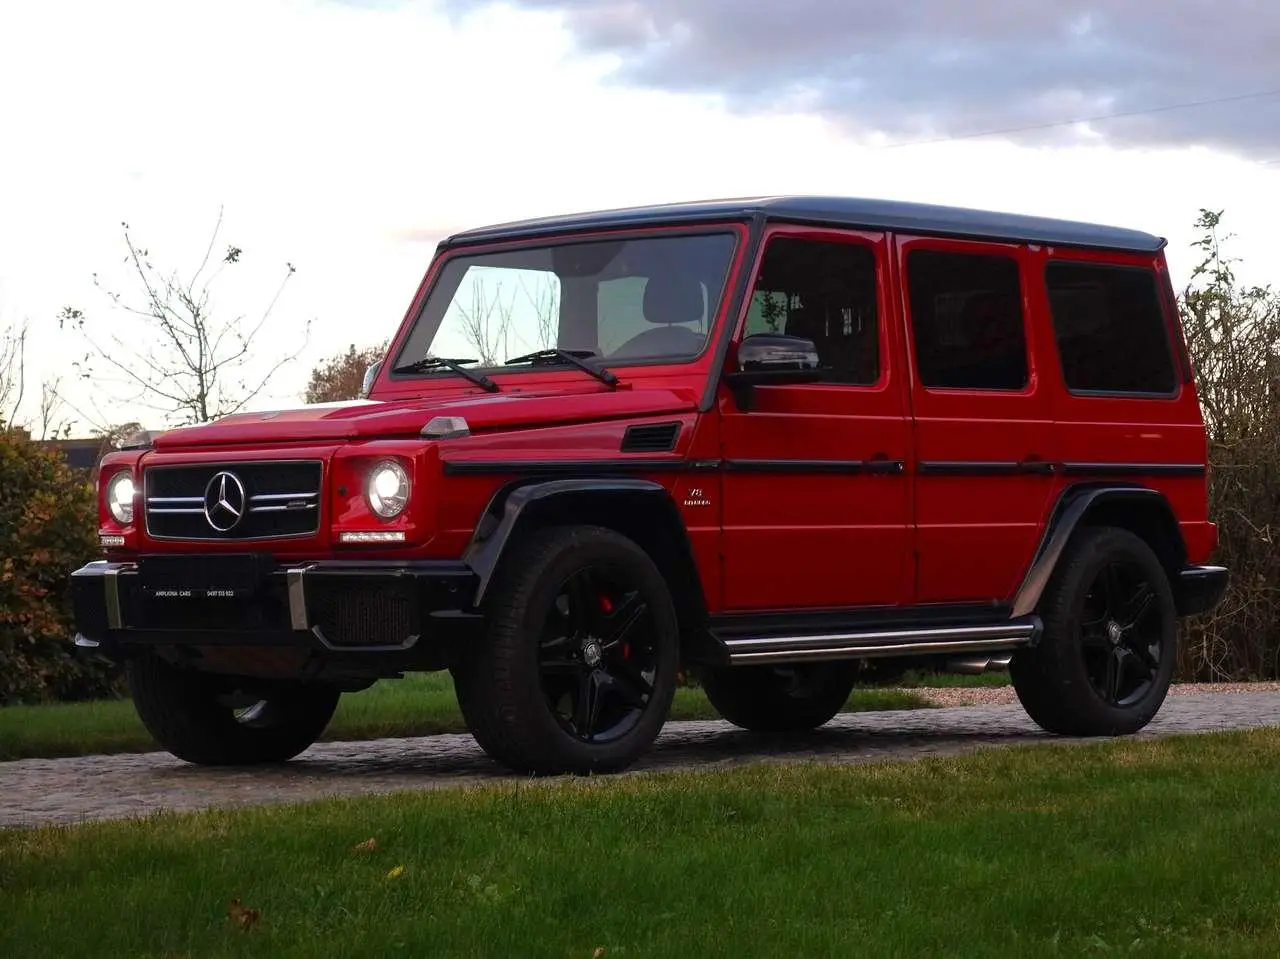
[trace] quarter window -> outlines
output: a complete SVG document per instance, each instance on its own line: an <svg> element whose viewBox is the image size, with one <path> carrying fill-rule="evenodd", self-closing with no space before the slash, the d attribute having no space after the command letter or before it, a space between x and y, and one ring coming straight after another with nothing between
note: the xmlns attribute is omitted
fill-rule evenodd
<svg viewBox="0 0 1280 959"><path fill-rule="evenodd" d="M1056 341L1066 388L1072 392L1170 395L1176 391L1176 376L1168 335L1168 328L1155 275L1148 269L1053 260L1046 268L1046 284L1050 301Z"/></svg>
<svg viewBox="0 0 1280 959"><path fill-rule="evenodd" d="M875 256L872 250L859 244L809 240L792 237L777 237L768 242L749 305L745 334L775 332L807 338L815 344L826 381L858 385L874 384L880 379L880 363Z"/></svg>
<svg viewBox="0 0 1280 959"><path fill-rule="evenodd" d="M907 256L908 290L917 374L925 388L1015 391L1025 388L1029 378L1018 262L1008 256L917 250Z"/></svg>

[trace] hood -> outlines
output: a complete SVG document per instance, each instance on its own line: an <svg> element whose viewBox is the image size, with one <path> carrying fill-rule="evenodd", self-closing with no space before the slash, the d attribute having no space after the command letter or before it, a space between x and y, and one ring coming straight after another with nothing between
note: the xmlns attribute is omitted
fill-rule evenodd
<svg viewBox="0 0 1280 959"><path fill-rule="evenodd" d="M562 387L554 392L506 392L480 395L456 395L386 400L361 400L307 405L293 409L234 414L207 424L170 430L156 437L154 447L160 450L213 446L393 438L415 437L431 418L440 415L464 416L473 432L674 413L691 409L695 401L688 395L664 389L631 389L566 392Z"/></svg>

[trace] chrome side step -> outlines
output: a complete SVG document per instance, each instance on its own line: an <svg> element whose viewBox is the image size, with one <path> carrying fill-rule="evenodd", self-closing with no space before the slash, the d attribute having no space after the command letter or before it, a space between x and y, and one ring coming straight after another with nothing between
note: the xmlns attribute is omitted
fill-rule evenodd
<svg viewBox="0 0 1280 959"><path fill-rule="evenodd" d="M977 654L963 655L947 661L944 668L946 672L968 675L980 675L987 672L1003 671L1008 669L1012 659L1013 651L999 651L992 654Z"/></svg>
<svg viewBox="0 0 1280 959"><path fill-rule="evenodd" d="M1038 617L1002 623L954 627L893 629L863 632L732 638L722 640L731 665L745 665L853 659L898 656L980 653L993 654L1033 643L1041 628Z"/></svg>

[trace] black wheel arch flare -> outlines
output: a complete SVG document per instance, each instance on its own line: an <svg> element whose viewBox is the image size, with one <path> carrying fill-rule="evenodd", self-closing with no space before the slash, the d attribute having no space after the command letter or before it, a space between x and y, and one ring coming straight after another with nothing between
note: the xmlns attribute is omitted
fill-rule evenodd
<svg viewBox="0 0 1280 959"><path fill-rule="evenodd" d="M1018 617L1034 612L1046 587L1074 534L1081 527L1102 523L1128 529L1148 542L1164 566L1173 586L1177 589L1177 574L1187 562L1187 551L1175 513L1165 496L1157 490L1137 485L1077 483L1070 486L1061 493L1049 515L1040 542L1011 606L1011 616Z"/></svg>
<svg viewBox="0 0 1280 959"><path fill-rule="evenodd" d="M488 502L461 559L477 575L478 583L473 603L478 608L484 601L503 560L523 533L542 523L572 524L583 523L606 526L632 538L653 557L668 580L683 626L705 621L707 606L688 534L678 509L668 490L660 483L642 478L597 476L570 476L547 479L522 477L500 486Z"/></svg>

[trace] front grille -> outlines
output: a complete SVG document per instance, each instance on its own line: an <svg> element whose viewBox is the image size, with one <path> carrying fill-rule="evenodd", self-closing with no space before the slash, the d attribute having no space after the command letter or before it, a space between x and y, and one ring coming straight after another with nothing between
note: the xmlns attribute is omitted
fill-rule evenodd
<svg viewBox="0 0 1280 959"><path fill-rule="evenodd" d="M408 585L358 577L343 577L340 582L325 582L326 576L306 584L306 602L313 624L330 646L344 648L398 647L407 645L416 637L418 620L414 597Z"/></svg>
<svg viewBox="0 0 1280 959"><path fill-rule="evenodd" d="M319 461L274 461L150 467L144 473L145 516L148 535L157 539L208 540L249 540L310 536L319 529L322 467Z"/></svg>

